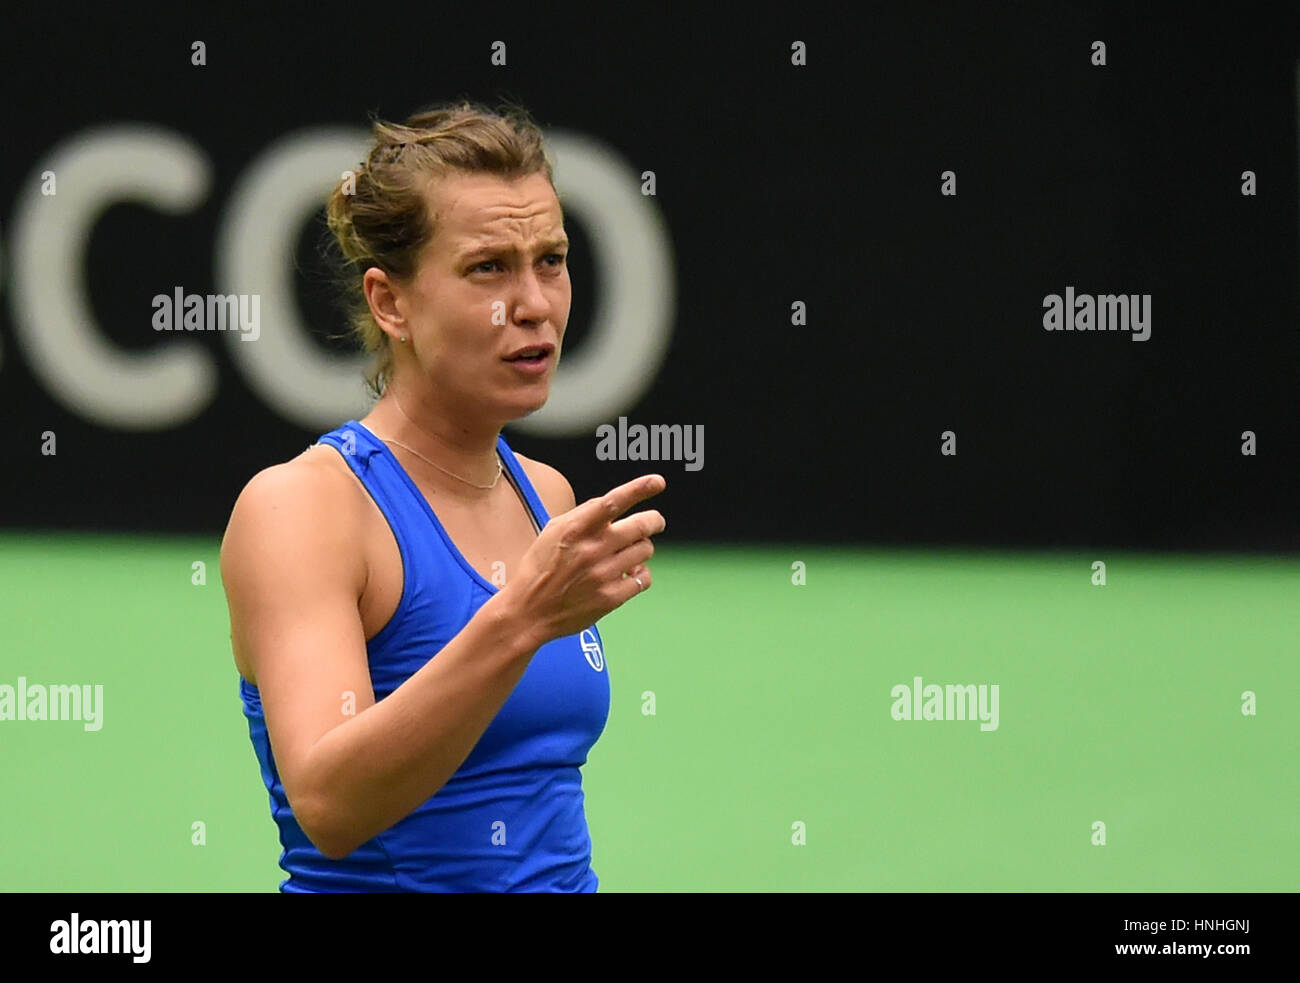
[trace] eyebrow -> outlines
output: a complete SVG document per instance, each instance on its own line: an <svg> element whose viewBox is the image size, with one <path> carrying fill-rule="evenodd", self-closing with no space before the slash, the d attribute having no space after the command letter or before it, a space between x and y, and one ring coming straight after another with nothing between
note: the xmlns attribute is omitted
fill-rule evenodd
<svg viewBox="0 0 1300 983"><path fill-rule="evenodd" d="M464 262L482 255L492 253L502 253L513 254L519 251L513 243L487 243L471 247L459 255L458 262ZM538 251L548 253L557 249L566 248L570 245L567 235L546 240L538 244Z"/></svg>

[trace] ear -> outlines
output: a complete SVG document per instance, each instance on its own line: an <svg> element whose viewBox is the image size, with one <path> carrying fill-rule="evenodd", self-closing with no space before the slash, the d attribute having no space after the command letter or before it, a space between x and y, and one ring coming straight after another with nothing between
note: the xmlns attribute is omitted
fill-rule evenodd
<svg viewBox="0 0 1300 983"><path fill-rule="evenodd" d="M372 266L363 275L363 290L376 324L395 342L404 340L410 335L402 309L405 305L399 290L395 288L392 281L384 271Z"/></svg>

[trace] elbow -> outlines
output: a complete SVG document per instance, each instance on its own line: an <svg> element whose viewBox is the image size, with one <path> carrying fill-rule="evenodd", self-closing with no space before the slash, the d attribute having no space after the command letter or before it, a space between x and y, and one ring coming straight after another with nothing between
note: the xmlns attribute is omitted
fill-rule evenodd
<svg viewBox="0 0 1300 983"><path fill-rule="evenodd" d="M338 861L343 859L353 852L356 847L352 846L341 847L324 842L313 840L314 844L321 853L330 860Z"/></svg>
<svg viewBox="0 0 1300 983"><path fill-rule="evenodd" d="M328 804L314 799L307 799L293 805L294 816L302 832L317 850L330 860L343 860L361 844L340 828L337 820L339 811L330 808Z"/></svg>
<svg viewBox="0 0 1300 983"><path fill-rule="evenodd" d="M315 848L328 859L336 861L344 859L356 849L356 844L346 844L341 840L322 832L318 828L315 833L310 833L304 829Z"/></svg>

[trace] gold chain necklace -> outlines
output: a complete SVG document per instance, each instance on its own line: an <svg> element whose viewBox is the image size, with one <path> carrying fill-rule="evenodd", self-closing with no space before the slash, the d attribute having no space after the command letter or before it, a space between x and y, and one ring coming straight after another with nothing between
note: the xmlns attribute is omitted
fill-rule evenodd
<svg viewBox="0 0 1300 983"><path fill-rule="evenodd" d="M496 476L490 484L486 485L478 484L451 472L407 445L395 440L380 438L386 443L401 447L432 466L446 474L478 489L487 490L493 489L499 481L503 472L503 466L498 454L497 465L498 470ZM422 430L402 409L396 395L394 395L394 402L401 414L415 427Z"/></svg>

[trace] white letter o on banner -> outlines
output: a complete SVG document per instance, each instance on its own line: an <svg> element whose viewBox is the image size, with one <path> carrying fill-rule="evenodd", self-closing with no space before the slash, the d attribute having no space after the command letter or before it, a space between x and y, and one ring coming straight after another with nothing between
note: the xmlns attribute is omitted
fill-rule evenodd
<svg viewBox="0 0 1300 983"><path fill-rule="evenodd" d="M290 422L309 430L330 430L345 420L365 415L370 404L365 391L363 376L369 355L339 356L319 347L301 319L294 296L296 245L303 225L322 205L346 169L357 169L366 152L368 134L354 129L313 129L282 139L266 150L237 182L222 218L216 249L216 281L219 292L260 295L260 331L255 339L238 331L226 334L232 357L256 395Z"/></svg>

